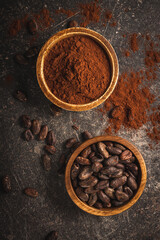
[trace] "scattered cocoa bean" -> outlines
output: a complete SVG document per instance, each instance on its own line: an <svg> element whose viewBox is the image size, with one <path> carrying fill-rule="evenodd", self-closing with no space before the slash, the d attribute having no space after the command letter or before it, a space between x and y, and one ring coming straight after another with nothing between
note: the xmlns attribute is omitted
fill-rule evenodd
<svg viewBox="0 0 160 240"><path fill-rule="evenodd" d="M47 137L48 131L48 127L49 126L45 125L43 127L42 125L39 135L39 140L43 140Z"/></svg>
<svg viewBox="0 0 160 240"><path fill-rule="evenodd" d="M56 151L56 148L54 146L50 145L45 145L45 147L44 147L47 152L53 155Z"/></svg>
<svg viewBox="0 0 160 240"><path fill-rule="evenodd" d="M53 131L52 130L48 132L47 137L47 144L50 145L55 145L56 141L56 138Z"/></svg>
<svg viewBox="0 0 160 240"><path fill-rule="evenodd" d="M23 127L26 128L30 128L31 126L31 121L29 116L27 115L22 115L21 118L21 122Z"/></svg>
<svg viewBox="0 0 160 240"><path fill-rule="evenodd" d="M15 59L16 62L21 65L28 65L29 62L28 61L22 54L16 54L14 59Z"/></svg>
<svg viewBox="0 0 160 240"><path fill-rule="evenodd" d="M38 51L39 52L37 47L32 47L28 49L24 54L24 55L26 58L30 58L34 57L38 55Z"/></svg>
<svg viewBox="0 0 160 240"><path fill-rule="evenodd" d="M38 191L36 189L30 188L26 188L25 190L24 188L24 193L28 196L35 198L38 196Z"/></svg>
<svg viewBox="0 0 160 240"><path fill-rule="evenodd" d="M26 129L28 130L25 130L24 135L24 139L28 141L30 141L34 139L34 137L30 129Z"/></svg>
<svg viewBox="0 0 160 240"><path fill-rule="evenodd" d="M58 238L58 232L56 231L51 231L47 236L45 239L46 240L57 240Z"/></svg>
<svg viewBox="0 0 160 240"><path fill-rule="evenodd" d="M44 169L47 171L49 171L51 168L51 158L46 154L45 153L42 157Z"/></svg>
<svg viewBox="0 0 160 240"><path fill-rule="evenodd" d="M14 92L14 94L13 94L16 99L22 102L26 102L27 100L26 94L20 90L16 90L18 91Z"/></svg>
<svg viewBox="0 0 160 240"><path fill-rule="evenodd" d="M67 140L65 145L67 149L68 148L71 148L73 145L74 144L77 142L76 138L71 138Z"/></svg>
<svg viewBox="0 0 160 240"><path fill-rule="evenodd" d="M39 134L40 130L41 130L41 126L39 121L35 119L32 121L32 127L31 125L32 133L35 135Z"/></svg>
<svg viewBox="0 0 160 240"><path fill-rule="evenodd" d="M11 190L11 181L9 176L7 175L3 177L2 180L2 185L4 192L9 193Z"/></svg>
<svg viewBox="0 0 160 240"><path fill-rule="evenodd" d="M84 131L82 134L83 139L86 140L87 140L93 137L91 133L87 131Z"/></svg>

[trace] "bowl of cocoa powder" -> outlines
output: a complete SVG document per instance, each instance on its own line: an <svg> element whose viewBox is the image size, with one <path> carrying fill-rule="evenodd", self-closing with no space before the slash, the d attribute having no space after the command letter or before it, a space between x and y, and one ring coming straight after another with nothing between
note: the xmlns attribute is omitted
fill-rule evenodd
<svg viewBox="0 0 160 240"><path fill-rule="evenodd" d="M122 138L114 136L99 136L90 139L81 144L72 154L66 166L65 181L67 191L70 197L75 204L84 211L97 216L109 216L118 214L126 210L136 203L142 194L146 183L147 176L145 163L143 157L136 147L126 140Z"/></svg>
<svg viewBox="0 0 160 240"><path fill-rule="evenodd" d="M78 27L76 28L70 28L59 32L51 37L42 48L37 59L37 77L39 85L45 96L54 104L64 109L72 111L83 111L91 109L99 105L109 97L115 88L118 79L119 69L118 60L115 51L109 42L103 36L96 32L82 27Z"/></svg>

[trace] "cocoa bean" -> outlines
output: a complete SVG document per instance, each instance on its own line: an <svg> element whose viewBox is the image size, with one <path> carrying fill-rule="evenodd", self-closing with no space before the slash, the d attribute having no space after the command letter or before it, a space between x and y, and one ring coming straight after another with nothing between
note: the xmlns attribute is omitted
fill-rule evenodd
<svg viewBox="0 0 160 240"><path fill-rule="evenodd" d="M79 154L82 156L82 157L87 158L90 154L92 151L90 146L86 148Z"/></svg>
<svg viewBox="0 0 160 240"><path fill-rule="evenodd" d="M30 141L34 139L34 137L30 129L26 129L28 130L25 130L24 135L24 139L28 141Z"/></svg>
<svg viewBox="0 0 160 240"><path fill-rule="evenodd" d="M2 180L2 185L4 192L9 193L11 190L11 181L9 176L7 175L3 177Z"/></svg>
<svg viewBox="0 0 160 240"><path fill-rule="evenodd" d="M112 156L105 160L104 162L105 166L114 166L118 164L119 158L116 154L115 156Z"/></svg>
<svg viewBox="0 0 160 240"><path fill-rule="evenodd" d="M117 178L122 176L123 174L123 170L122 169L118 169L114 167L104 167L101 171L102 174L106 174L107 175L111 178Z"/></svg>
<svg viewBox="0 0 160 240"><path fill-rule="evenodd" d="M102 179L106 180L110 178L106 175L101 173L98 173L98 177L101 179Z"/></svg>
<svg viewBox="0 0 160 240"><path fill-rule="evenodd" d="M110 208L111 206L111 202L107 203L103 203L103 208Z"/></svg>
<svg viewBox="0 0 160 240"><path fill-rule="evenodd" d="M137 190L138 186L137 185L135 178L134 178L130 176L129 176L127 180L127 183L130 188L134 191Z"/></svg>
<svg viewBox="0 0 160 240"><path fill-rule="evenodd" d="M108 187L104 189L105 194L110 198L113 199L115 199L115 190L112 188Z"/></svg>
<svg viewBox="0 0 160 240"><path fill-rule="evenodd" d="M31 121L29 116L27 115L22 115L21 118L21 122L23 127L29 129L31 126Z"/></svg>
<svg viewBox="0 0 160 240"><path fill-rule="evenodd" d="M113 143L108 141L106 141L103 143L107 146L113 147Z"/></svg>
<svg viewBox="0 0 160 240"><path fill-rule="evenodd" d="M95 186L97 184L98 180L95 176L92 176L87 179L80 181L79 180L79 185L84 188L91 187Z"/></svg>
<svg viewBox="0 0 160 240"><path fill-rule="evenodd" d="M82 165L91 165L91 164L90 160L84 157L79 156L76 158L76 162Z"/></svg>
<svg viewBox="0 0 160 240"><path fill-rule="evenodd" d="M86 140L87 140L93 137L91 133L87 131L84 131L82 134L83 139Z"/></svg>
<svg viewBox="0 0 160 240"><path fill-rule="evenodd" d="M114 143L114 146L122 150L123 151L127 149L122 145L117 143Z"/></svg>
<svg viewBox="0 0 160 240"><path fill-rule="evenodd" d="M51 168L51 158L46 154L45 153L42 157L44 169L47 171L49 171Z"/></svg>
<svg viewBox="0 0 160 240"><path fill-rule="evenodd" d="M71 170L71 177L73 181L78 175L80 170L80 167L78 163L74 163Z"/></svg>
<svg viewBox="0 0 160 240"><path fill-rule="evenodd" d="M35 135L39 134L41 128L40 123L38 120L33 120L32 123L31 130L32 128L32 133Z"/></svg>
<svg viewBox="0 0 160 240"><path fill-rule="evenodd" d="M100 142L97 143L97 148L99 152L104 158L108 158L109 156L109 154L107 150L106 149L106 145L104 143Z"/></svg>
<svg viewBox="0 0 160 240"><path fill-rule="evenodd" d="M20 90L18 90L14 92L13 96L18 100L22 102L26 102L27 101L27 97L25 93Z"/></svg>
<svg viewBox="0 0 160 240"><path fill-rule="evenodd" d="M84 191L84 192L88 194L95 193L99 191L98 189L94 189L93 187L87 187L89 188L85 188Z"/></svg>
<svg viewBox="0 0 160 240"><path fill-rule="evenodd" d="M56 231L51 231L47 236L45 239L46 240L57 240L58 238L58 232Z"/></svg>
<svg viewBox="0 0 160 240"><path fill-rule="evenodd" d="M92 193L89 198L88 205L91 206L92 206L96 203L97 199L97 194L96 193Z"/></svg>
<svg viewBox="0 0 160 240"><path fill-rule="evenodd" d="M100 171L103 167L103 165L102 164L98 162L95 162L92 164L92 168L93 172L97 172L96 173Z"/></svg>
<svg viewBox="0 0 160 240"><path fill-rule="evenodd" d="M134 176L137 176L138 174L138 169L137 165L133 164L135 163L129 163L131 164L126 164L126 168L132 172Z"/></svg>
<svg viewBox="0 0 160 240"><path fill-rule="evenodd" d="M50 145L55 145L56 141L56 138L54 132L52 130L48 132L47 137L47 144Z"/></svg>
<svg viewBox="0 0 160 240"><path fill-rule="evenodd" d="M102 190L97 193L98 194L98 198L103 202L105 203L109 203L110 201L110 199Z"/></svg>
<svg viewBox="0 0 160 240"><path fill-rule="evenodd" d="M126 183L127 179L127 177L125 176L124 176L114 179L110 182L110 186L113 188L118 188L120 186L124 185Z"/></svg>
<svg viewBox="0 0 160 240"><path fill-rule="evenodd" d="M103 180L99 181L95 187L95 189L99 189L97 190L103 189L109 187L109 181L107 180Z"/></svg>
<svg viewBox="0 0 160 240"><path fill-rule="evenodd" d="M103 207L102 203L98 201L94 204L94 207L98 209L102 209Z"/></svg>
<svg viewBox="0 0 160 240"><path fill-rule="evenodd" d="M93 163L96 162L101 162L105 159L104 158L101 154L97 154L97 155L90 158Z"/></svg>
<svg viewBox="0 0 160 240"><path fill-rule="evenodd" d="M120 160L124 161L130 159L132 156L132 152L130 150L126 150L122 152L120 156Z"/></svg>
<svg viewBox="0 0 160 240"><path fill-rule="evenodd" d="M78 187L78 183L76 177L73 181L72 179L72 184L74 188L77 188Z"/></svg>
<svg viewBox="0 0 160 240"><path fill-rule="evenodd" d="M16 54L14 58L15 61L20 65L28 65L29 62L28 61L22 54Z"/></svg>
<svg viewBox="0 0 160 240"><path fill-rule="evenodd" d="M116 155L120 155L122 152L122 150L121 149L116 147L106 146L107 150L110 154Z"/></svg>
<svg viewBox="0 0 160 240"><path fill-rule="evenodd" d="M113 206L118 207L124 204L123 202L115 201L117 200L112 200L112 202Z"/></svg>
<svg viewBox="0 0 160 240"><path fill-rule="evenodd" d="M90 160L94 155L95 157L95 152L91 152L88 157Z"/></svg>
<svg viewBox="0 0 160 240"><path fill-rule="evenodd" d="M26 188L25 190L24 188L24 193L28 196L35 198L38 196L38 191L36 189L30 188Z"/></svg>
<svg viewBox="0 0 160 240"><path fill-rule="evenodd" d="M129 196L125 193L121 191L117 190L115 193L117 200L121 202L124 202L129 200Z"/></svg>
<svg viewBox="0 0 160 240"><path fill-rule="evenodd" d="M124 170L125 168L125 166L123 164L119 163L116 165L116 169L117 168Z"/></svg>
<svg viewBox="0 0 160 240"><path fill-rule="evenodd" d="M74 144L77 142L76 138L71 138L67 140L65 145L67 149L68 148L71 148L73 145Z"/></svg>
<svg viewBox="0 0 160 240"><path fill-rule="evenodd" d="M53 155L56 151L56 148L54 146L50 145L45 145L45 147L44 147L47 152Z"/></svg>
<svg viewBox="0 0 160 240"><path fill-rule="evenodd" d="M133 192L128 186L124 186L124 191L129 197L130 199L133 195Z"/></svg>
<svg viewBox="0 0 160 240"><path fill-rule="evenodd" d="M39 140L43 140L47 137L48 131L48 127L49 126L45 125L43 127L42 125L39 135Z"/></svg>
<svg viewBox="0 0 160 240"><path fill-rule="evenodd" d="M75 191L79 199L80 198L83 202L87 202L89 198L89 197L87 193L83 192L83 189L80 187L78 187L78 189L77 187Z"/></svg>
<svg viewBox="0 0 160 240"><path fill-rule="evenodd" d="M84 166L80 172L79 177L80 180L84 180L88 178L92 175L93 171L91 167L89 166L85 166L85 168Z"/></svg>

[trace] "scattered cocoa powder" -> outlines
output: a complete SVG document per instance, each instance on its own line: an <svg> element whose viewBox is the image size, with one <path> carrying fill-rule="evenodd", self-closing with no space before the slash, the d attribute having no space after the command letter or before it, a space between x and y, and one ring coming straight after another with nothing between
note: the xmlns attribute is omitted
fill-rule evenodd
<svg viewBox="0 0 160 240"><path fill-rule="evenodd" d="M138 51L138 48L139 50L137 35L138 37L137 33L133 33L131 36L131 41L130 39L131 43L130 41L132 51L134 52Z"/></svg>
<svg viewBox="0 0 160 240"><path fill-rule="evenodd" d="M56 14L60 14L60 13L64 14L68 17L70 17L74 15L76 13L74 11L63 9L65 8L61 8L55 11Z"/></svg>
<svg viewBox="0 0 160 240"><path fill-rule="evenodd" d="M130 56L130 53L127 49L125 52L125 56L128 57Z"/></svg>

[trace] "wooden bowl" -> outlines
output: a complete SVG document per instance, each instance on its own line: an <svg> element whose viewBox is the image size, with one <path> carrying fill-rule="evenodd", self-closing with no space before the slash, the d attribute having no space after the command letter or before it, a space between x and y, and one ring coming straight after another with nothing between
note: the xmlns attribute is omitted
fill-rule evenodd
<svg viewBox="0 0 160 240"><path fill-rule="evenodd" d="M96 32L92 30L85 28L80 27L76 28L71 28L63 30L57 33L50 38L49 39L42 48L37 59L36 72L39 85L45 96L54 104L63 109L73 111L83 111L91 109L98 106L99 105L103 102L110 96L114 89L116 85L118 79L119 69L118 60L115 52L112 46L111 45L103 36ZM53 45L62 40L63 39L74 36L76 35L80 35L87 36L91 38L99 44L104 50L108 56L111 68L111 81L109 86L106 91L101 97L94 101L86 104L80 104L82 105L75 104L71 104L63 101L59 99L51 92L46 83L44 76L43 70L44 66L44 61L45 57L49 52L51 48L52 50Z"/></svg>
<svg viewBox="0 0 160 240"><path fill-rule="evenodd" d="M144 160L142 156L136 147L126 140L119 137L113 136L99 136L88 140L81 144L73 153L69 160L66 168L65 177L65 183L67 191L70 197L75 204L84 211L94 215L101 216L106 216L115 215L120 213L126 210L132 206L134 204L135 204L142 194L143 191L146 183L147 177L146 166ZM72 165L74 161L81 151L87 147L87 146L100 141L111 141L119 143L125 146L129 149L130 149L137 159L139 165L140 171L139 175L138 176L138 187L137 191L133 197L125 204L121 206L117 207L105 208L101 209L97 209L93 207L91 207L80 200L77 196L72 186L70 174Z"/></svg>

